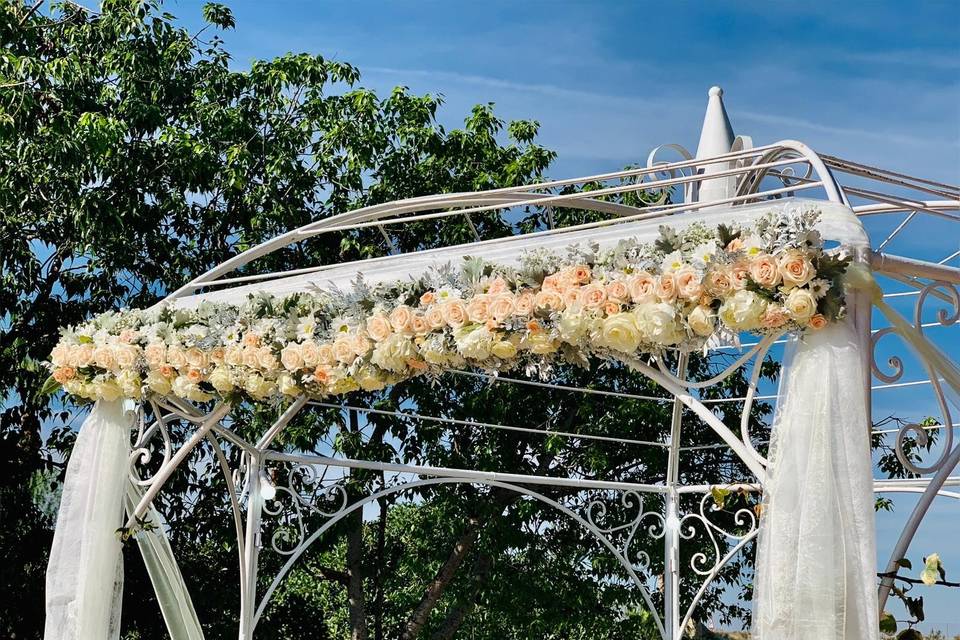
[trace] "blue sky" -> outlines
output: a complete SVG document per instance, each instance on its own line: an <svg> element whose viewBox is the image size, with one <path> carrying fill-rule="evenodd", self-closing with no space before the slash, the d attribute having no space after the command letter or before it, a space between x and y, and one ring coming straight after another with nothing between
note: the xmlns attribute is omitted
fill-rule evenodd
<svg viewBox="0 0 960 640"><path fill-rule="evenodd" d="M628 163L642 163L653 146L673 142L695 149L709 86L721 84L735 133L750 135L758 145L793 137L823 152L951 183L960 182L960 2L717 2L607 3L545 2L372 2L230 1L238 28L223 35L239 69L254 59L304 51L350 62L361 68L363 85L384 92L397 85L446 96L440 119L446 126L459 126L473 104L493 101L501 118L535 118L542 123L540 142L560 154L549 175L556 178L618 169ZM960 574L960 547L952 536L960 522L960 503L938 502L913 544L910 558L939 550L954 578ZM927 222L893 249L936 261L960 248L957 226ZM877 394L877 412L921 417L934 411L930 393L909 389ZM957 590L919 590L927 602L927 619L960 634ZM913 502L910 497L897 499L897 513L879 517L878 533L881 556L885 558ZM166 4L187 26L198 27L201 2L182 0ZM936 339L954 355L960 353L956 326ZM893 226L896 220L870 222L871 234Z"/></svg>

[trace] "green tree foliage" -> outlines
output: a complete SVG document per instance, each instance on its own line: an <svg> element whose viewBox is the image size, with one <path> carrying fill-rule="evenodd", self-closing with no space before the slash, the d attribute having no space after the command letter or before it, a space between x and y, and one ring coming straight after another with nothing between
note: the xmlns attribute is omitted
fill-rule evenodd
<svg viewBox="0 0 960 640"><path fill-rule="evenodd" d="M357 68L316 55L290 54L235 71L216 31L234 26L229 8L211 3L202 10L209 27L191 35L154 0L105 0L97 12L68 1L52 5L5 0L0 7L0 321L0 384L5 398L0 420L0 543L4 556L0 576L0 633L11 638L40 637L43 570L53 522L42 497L54 491L82 409L37 397L44 376L38 366L56 340L57 329L113 307L149 305L188 280L251 246L305 223L364 206L417 195L518 185L540 179L555 155L536 143L537 122L499 120L490 104L475 106L460 129L446 130L435 119L442 99L398 88L385 97L361 87ZM462 484L438 486L383 499L366 521L358 511L324 536L280 588L259 629L259 637L449 637L467 628L477 637L642 637L651 631L651 619L612 558L574 522L541 503L498 488ZM313 408L290 425L278 445L290 450L319 451L376 460L639 482L661 482L667 465L664 449L478 428ZM353 394L348 403L467 420L480 420L663 442L673 405L613 396L549 393L535 387L498 384L467 376L448 376L435 383L414 381L377 394ZM206 444L164 490L158 505L171 524L171 538L209 638L235 634L238 574L226 485ZM247 274L376 256L505 235L516 231L595 219L582 211L526 209L504 217L492 214L408 225L391 235L392 248L376 229L325 235L293 245L241 271ZM162 637L166 634L135 546L128 545L124 626L130 637ZM740 481L747 473L724 448L699 448L684 456L680 475L685 482ZM558 382L651 395L663 392L623 367L557 371ZM579 495L543 486L545 496L583 510L592 498L608 507L611 526L630 512L617 495ZM238 407L231 426L247 436L259 432L281 408ZM705 612L715 608L723 586L746 590L741 570L750 555L729 565L704 600ZM357 471L346 481L352 500L368 494L385 479ZM710 431L688 415L683 445L714 444ZM649 553L654 573L662 567L662 541L640 537L633 550ZM732 529L736 509L751 507L742 496L728 496L716 519ZM715 397L743 395L747 384L739 374L708 393ZM691 374L702 379L723 363L715 358L692 357ZM283 559L264 552L261 589ZM731 424L739 424L739 403L719 404L720 415ZM684 565L709 546L703 541L684 545ZM758 403L753 418L759 437L769 406ZM635 205L665 194L633 194L620 200ZM696 586L687 580L681 599L688 603ZM173 425L173 439L183 439L187 425ZM280 524L267 520L264 536L269 538ZM227 447L228 458L236 466L240 452ZM734 605L726 615L746 613Z"/></svg>

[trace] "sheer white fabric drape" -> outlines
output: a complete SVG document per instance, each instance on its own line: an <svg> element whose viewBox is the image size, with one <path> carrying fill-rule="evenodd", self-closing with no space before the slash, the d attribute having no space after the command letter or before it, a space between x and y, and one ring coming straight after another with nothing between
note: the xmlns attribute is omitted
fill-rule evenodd
<svg viewBox="0 0 960 640"><path fill-rule="evenodd" d="M865 398L865 378L858 342L849 324L838 324L789 344L782 371L780 398L774 422L755 567L753 637L757 640L875 640L879 636L875 564L874 499L868 423Z"/></svg>
<svg viewBox="0 0 960 640"><path fill-rule="evenodd" d="M123 525L124 510L132 511L142 493L129 479L130 431L135 414L125 410L122 401L96 403L80 430L68 464L47 571L45 640L111 640L119 637L123 575L122 547L116 530ZM160 515L151 507L146 516L153 527L139 532L136 538L160 605L170 637L176 640L202 640L203 634L186 587L172 552Z"/></svg>
<svg viewBox="0 0 960 640"><path fill-rule="evenodd" d="M79 432L67 468L46 576L46 603L45 640L116 639L119 635L120 602L123 582L122 549L116 530L122 525L124 492L128 483L129 432L134 415L124 411L122 401L97 402Z"/></svg>

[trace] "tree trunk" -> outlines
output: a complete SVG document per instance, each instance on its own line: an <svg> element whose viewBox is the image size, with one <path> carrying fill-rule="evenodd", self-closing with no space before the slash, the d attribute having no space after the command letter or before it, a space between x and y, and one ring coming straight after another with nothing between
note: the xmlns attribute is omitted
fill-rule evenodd
<svg viewBox="0 0 960 640"><path fill-rule="evenodd" d="M362 564L364 548L362 536L363 530L362 509L358 509L348 516L349 526L347 537L346 564L348 577L347 589L349 610L349 618L352 640L367 640L369 636L367 627Z"/></svg>
<svg viewBox="0 0 960 640"><path fill-rule="evenodd" d="M471 586L468 595L450 610L437 632L432 636L432 640L451 640L459 629L463 622L476 606L481 589L489 577L493 563L493 557L486 553L481 553L474 563L471 573Z"/></svg>

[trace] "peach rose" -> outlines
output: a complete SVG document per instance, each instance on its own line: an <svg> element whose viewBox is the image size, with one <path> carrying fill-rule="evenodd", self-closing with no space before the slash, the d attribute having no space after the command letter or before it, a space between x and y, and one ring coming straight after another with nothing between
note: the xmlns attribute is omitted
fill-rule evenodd
<svg viewBox="0 0 960 640"><path fill-rule="evenodd" d="M828 323L826 317L822 314L817 313L811 317L808 323L808 326L815 330L819 330L825 327Z"/></svg>
<svg viewBox="0 0 960 640"><path fill-rule="evenodd" d="M225 351L224 347L215 347L210 351L209 358L212 363L216 364L220 364L224 363Z"/></svg>
<svg viewBox="0 0 960 640"><path fill-rule="evenodd" d="M558 294L562 291L561 280L557 273L552 275L546 276L541 287L541 291L553 292Z"/></svg>
<svg viewBox="0 0 960 640"><path fill-rule="evenodd" d="M486 295L480 294L469 300L466 307L468 317L471 322L480 323L486 322L490 316L490 300Z"/></svg>
<svg viewBox="0 0 960 640"><path fill-rule="evenodd" d="M620 303L614 301L608 300L604 305L604 313L607 315L611 315L619 313L622 311L622 307Z"/></svg>
<svg viewBox="0 0 960 640"><path fill-rule="evenodd" d="M242 354L242 361L244 365L250 368L259 368L259 359L256 347L248 346L244 346Z"/></svg>
<svg viewBox="0 0 960 640"><path fill-rule="evenodd" d="M79 368L89 366L93 361L94 347L90 344L82 344L71 348L69 359L72 366Z"/></svg>
<svg viewBox="0 0 960 640"><path fill-rule="evenodd" d="M331 377L329 371L329 367L325 365L321 365L316 367L313 373L313 375L318 384L322 385L326 385L330 381Z"/></svg>
<svg viewBox="0 0 960 640"><path fill-rule="evenodd" d="M138 349L132 345L126 344L113 347L115 361L119 367L124 369L131 368L135 364L138 353ZM198 366L205 366L206 360L206 355L200 352L203 356L204 364Z"/></svg>
<svg viewBox="0 0 960 640"><path fill-rule="evenodd" d="M188 365L195 368L205 368L209 363L209 359L206 353L195 347L192 347L186 351L184 355Z"/></svg>
<svg viewBox="0 0 960 640"><path fill-rule="evenodd" d="M542 331L541 325L535 320L529 320L526 325L527 330L533 333L538 333Z"/></svg>
<svg viewBox="0 0 960 640"><path fill-rule="evenodd" d="M789 321L789 315L784 307L779 305L769 304L761 320L761 328L772 329L781 327Z"/></svg>
<svg viewBox="0 0 960 640"><path fill-rule="evenodd" d="M394 308L389 315L390 324L394 331L398 333L409 333L411 330L412 316L412 311L410 307L406 305L401 305Z"/></svg>
<svg viewBox="0 0 960 640"><path fill-rule="evenodd" d="M186 366L187 364L184 350L178 346L172 345L167 348L167 355L166 359L169 364L179 369Z"/></svg>
<svg viewBox="0 0 960 640"><path fill-rule="evenodd" d="M357 356L350 339L346 337L341 337L336 339L332 346L334 356L335 360L341 363L346 364L352 363Z"/></svg>
<svg viewBox="0 0 960 640"><path fill-rule="evenodd" d="M580 305L579 294L579 287L572 287L565 290L561 295L562 302L565 307L572 307Z"/></svg>
<svg viewBox="0 0 960 640"><path fill-rule="evenodd" d="M260 366L263 370L267 371L275 369L278 367L279 363L271 348L268 346L262 346L257 352L257 357Z"/></svg>
<svg viewBox="0 0 960 640"><path fill-rule="evenodd" d="M435 330L443 327L445 323L443 312L441 308L436 305L429 308L424 316L426 321L430 328Z"/></svg>
<svg viewBox="0 0 960 640"><path fill-rule="evenodd" d="M580 304L587 308L594 309L600 308L606 301L607 295L604 287L598 283L592 283L582 287L579 291L578 300Z"/></svg>
<svg viewBox="0 0 960 640"><path fill-rule="evenodd" d="M744 242L742 237L737 237L732 240L727 244L726 249L729 252L734 252L742 250L744 246Z"/></svg>
<svg viewBox="0 0 960 640"><path fill-rule="evenodd" d="M657 280L655 288L655 294L658 299L664 302L671 302L676 299L678 293L677 288L676 278L674 273L664 273Z"/></svg>
<svg viewBox="0 0 960 640"><path fill-rule="evenodd" d="M411 327L414 334L422 336L423 335L428 334L431 328L424 315L420 314L414 314L411 323Z"/></svg>
<svg viewBox="0 0 960 640"><path fill-rule="evenodd" d="M747 264L742 262L738 262L731 267L730 273L732 285L735 291L743 290L745 288L749 275L749 270Z"/></svg>
<svg viewBox="0 0 960 640"><path fill-rule="evenodd" d="M615 302L622 303L627 301L630 295L626 283L621 280L616 280L609 282L606 286L606 294L609 299Z"/></svg>
<svg viewBox="0 0 960 640"><path fill-rule="evenodd" d="M196 384L202 381L203 378L202 373L199 369L195 368L190 368L187 372L186 376L188 380L192 383Z"/></svg>
<svg viewBox="0 0 960 640"><path fill-rule="evenodd" d="M495 295L505 293L507 292L509 288L507 282L503 278L498 276L491 282L486 292L491 295Z"/></svg>
<svg viewBox="0 0 960 640"><path fill-rule="evenodd" d="M119 341L125 344L130 344L137 338L139 334L135 330L129 329L125 329L121 331L119 337Z"/></svg>
<svg viewBox="0 0 960 640"><path fill-rule="evenodd" d="M515 308L515 304L514 295L507 293L503 293L496 296L490 305L489 309L491 318L497 322L503 322L513 315Z"/></svg>
<svg viewBox="0 0 960 640"><path fill-rule="evenodd" d="M110 346L102 345L95 348L93 354L93 360L96 365L97 366L104 369L111 370L117 367L117 364L113 349Z"/></svg>
<svg viewBox="0 0 960 640"><path fill-rule="evenodd" d="M469 318L466 307L462 300L451 300L443 305L442 310L444 320L449 326L456 329L461 327L467 322Z"/></svg>
<svg viewBox="0 0 960 640"><path fill-rule="evenodd" d="M547 308L553 310L561 310L563 307L563 301L560 295L556 291L546 290L542 290L535 295L535 306L538 308Z"/></svg>
<svg viewBox="0 0 960 640"><path fill-rule="evenodd" d="M676 272L675 276L678 296L688 300L697 300L702 295L703 289L700 275L692 267L686 266Z"/></svg>
<svg viewBox="0 0 960 640"><path fill-rule="evenodd" d="M75 368L64 365L54 370L52 376L58 383L62 384L76 377Z"/></svg>
<svg viewBox="0 0 960 640"><path fill-rule="evenodd" d="M709 271L706 277L706 289L713 295L719 297L723 297L729 294L733 291L733 284L731 276L727 269L719 267L715 267Z"/></svg>
<svg viewBox="0 0 960 640"><path fill-rule="evenodd" d="M433 304L436 300L436 296L435 292L431 291L427 291L420 297L419 301L422 306L427 306Z"/></svg>
<svg viewBox="0 0 960 640"><path fill-rule="evenodd" d="M524 290L520 295L516 297L514 313L519 316L527 316L533 312L536 303L534 294L528 290Z"/></svg>
<svg viewBox="0 0 960 640"><path fill-rule="evenodd" d="M590 282L592 276L590 267L586 265L578 265L574 267L573 266L571 271L573 279L580 284L585 284Z"/></svg>
<svg viewBox="0 0 960 640"><path fill-rule="evenodd" d="M770 289L774 288L780 281L780 273L775 259L768 254L762 253L751 260L749 264L749 273L752 280L761 286Z"/></svg>
<svg viewBox="0 0 960 640"><path fill-rule="evenodd" d="M644 270L631 277L628 281L628 286L631 298L636 303L652 302L656 294L656 278Z"/></svg>
<svg viewBox="0 0 960 640"><path fill-rule="evenodd" d="M367 319L366 324L366 329L369 336L376 342L381 342L387 339L392 332L392 328L390 320L384 314L376 314Z"/></svg>
<svg viewBox="0 0 960 640"><path fill-rule="evenodd" d="M809 259L802 251L795 249L790 249L781 254L777 262L779 271L782 276L784 283L787 287L802 286L806 284L816 275L816 271Z"/></svg>
<svg viewBox="0 0 960 640"><path fill-rule="evenodd" d="M158 368L161 375L167 378L171 378L177 374L174 368L168 365L164 365Z"/></svg>
<svg viewBox="0 0 960 640"><path fill-rule="evenodd" d="M362 333L358 332L351 337L351 345L355 353L359 356L364 356L371 349L371 343L368 337Z"/></svg>
<svg viewBox="0 0 960 640"><path fill-rule="evenodd" d="M257 333L253 332L249 332L244 335L242 341L243 345L250 347L259 347L261 338Z"/></svg>

